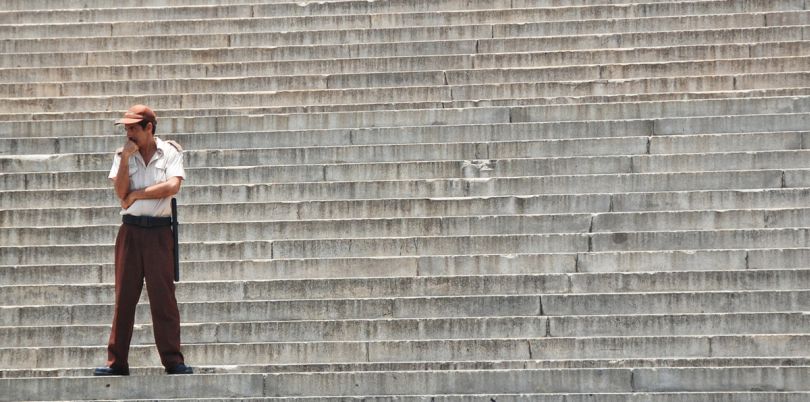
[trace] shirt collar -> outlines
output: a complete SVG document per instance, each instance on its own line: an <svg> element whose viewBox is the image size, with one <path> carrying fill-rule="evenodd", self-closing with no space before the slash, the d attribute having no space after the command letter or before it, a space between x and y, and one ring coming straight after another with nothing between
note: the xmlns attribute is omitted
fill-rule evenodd
<svg viewBox="0 0 810 402"><path fill-rule="evenodd" d="M171 146L167 143L159 138L160 137L155 137L157 148L156 155L157 153L158 157L162 157L166 154L167 148Z"/></svg>
<svg viewBox="0 0 810 402"><path fill-rule="evenodd" d="M172 146L157 137L155 137L156 146L157 148L155 153L152 157L152 161L148 162L144 160L140 154L140 152L136 152L134 156L142 165L147 166L153 161L161 160L166 154L166 148Z"/></svg>

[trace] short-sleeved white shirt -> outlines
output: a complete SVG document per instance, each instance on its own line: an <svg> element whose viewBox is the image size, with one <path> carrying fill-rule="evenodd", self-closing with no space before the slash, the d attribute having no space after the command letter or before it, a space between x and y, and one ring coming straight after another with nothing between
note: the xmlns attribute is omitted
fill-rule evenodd
<svg viewBox="0 0 810 402"><path fill-rule="evenodd" d="M167 142L155 137L157 150L147 165L140 153L136 151L129 159L130 191L142 189L167 180L171 177L179 177L185 180L185 174L183 163L182 152ZM137 200L127 209L121 209L120 215L164 217L171 216L171 196L166 198ZM121 154L117 151L109 175L109 179L114 179L117 175L121 159Z"/></svg>

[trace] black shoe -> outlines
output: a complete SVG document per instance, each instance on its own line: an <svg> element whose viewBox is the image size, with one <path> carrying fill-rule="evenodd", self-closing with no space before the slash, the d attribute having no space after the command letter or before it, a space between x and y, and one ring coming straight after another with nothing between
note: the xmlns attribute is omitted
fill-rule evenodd
<svg viewBox="0 0 810 402"><path fill-rule="evenodd" d="M186 366L186 365L182 363L170 368L166 368L166 372L171 375L176 374L193 374L193 370L192 367Z"/></svg>
<svg viewBox="0 0 810 402"><path fill-rule="evenodd" d="M96 376L129 376L129 368L123 369L108 367L100 367L95 369L93 375Z"/></svg>

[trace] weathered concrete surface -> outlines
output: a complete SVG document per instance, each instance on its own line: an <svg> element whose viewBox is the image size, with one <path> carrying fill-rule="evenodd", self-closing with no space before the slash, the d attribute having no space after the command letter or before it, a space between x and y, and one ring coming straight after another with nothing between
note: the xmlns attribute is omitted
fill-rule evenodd
<svg viewBox="0 0 810 402"><path fill-rule="evenodd" d="M145 1L11 1L0 12L0 321L0 400L246 400L563 401L805 401L808 397L809 226L810 4L807 0L766 1L484 0L291 2L287 0ZM160 114L159 135L183 143L188 177L180 192L182 280L177 286L185 355L199 375L168 378L157 365L146 295L137 308L131 378L90 378L91 368L103 364L113 302L112 240L120 223L118 204L106 175L122 136L110 123L134 102L152 105Z"/></svg>

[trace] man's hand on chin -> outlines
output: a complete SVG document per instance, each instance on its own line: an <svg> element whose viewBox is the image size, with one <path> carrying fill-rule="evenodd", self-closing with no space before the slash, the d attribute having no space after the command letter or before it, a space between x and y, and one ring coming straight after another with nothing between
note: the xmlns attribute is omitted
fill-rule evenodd
<svg viewBox="0 0 810 402"><path fill-rule="evenodd" d="M122 152L123 156L127 158L123 160L127 160L129 156L133 155L134 153L139 151L139 147L137 143L131 138L128 138L124 145Z"/></svg>

